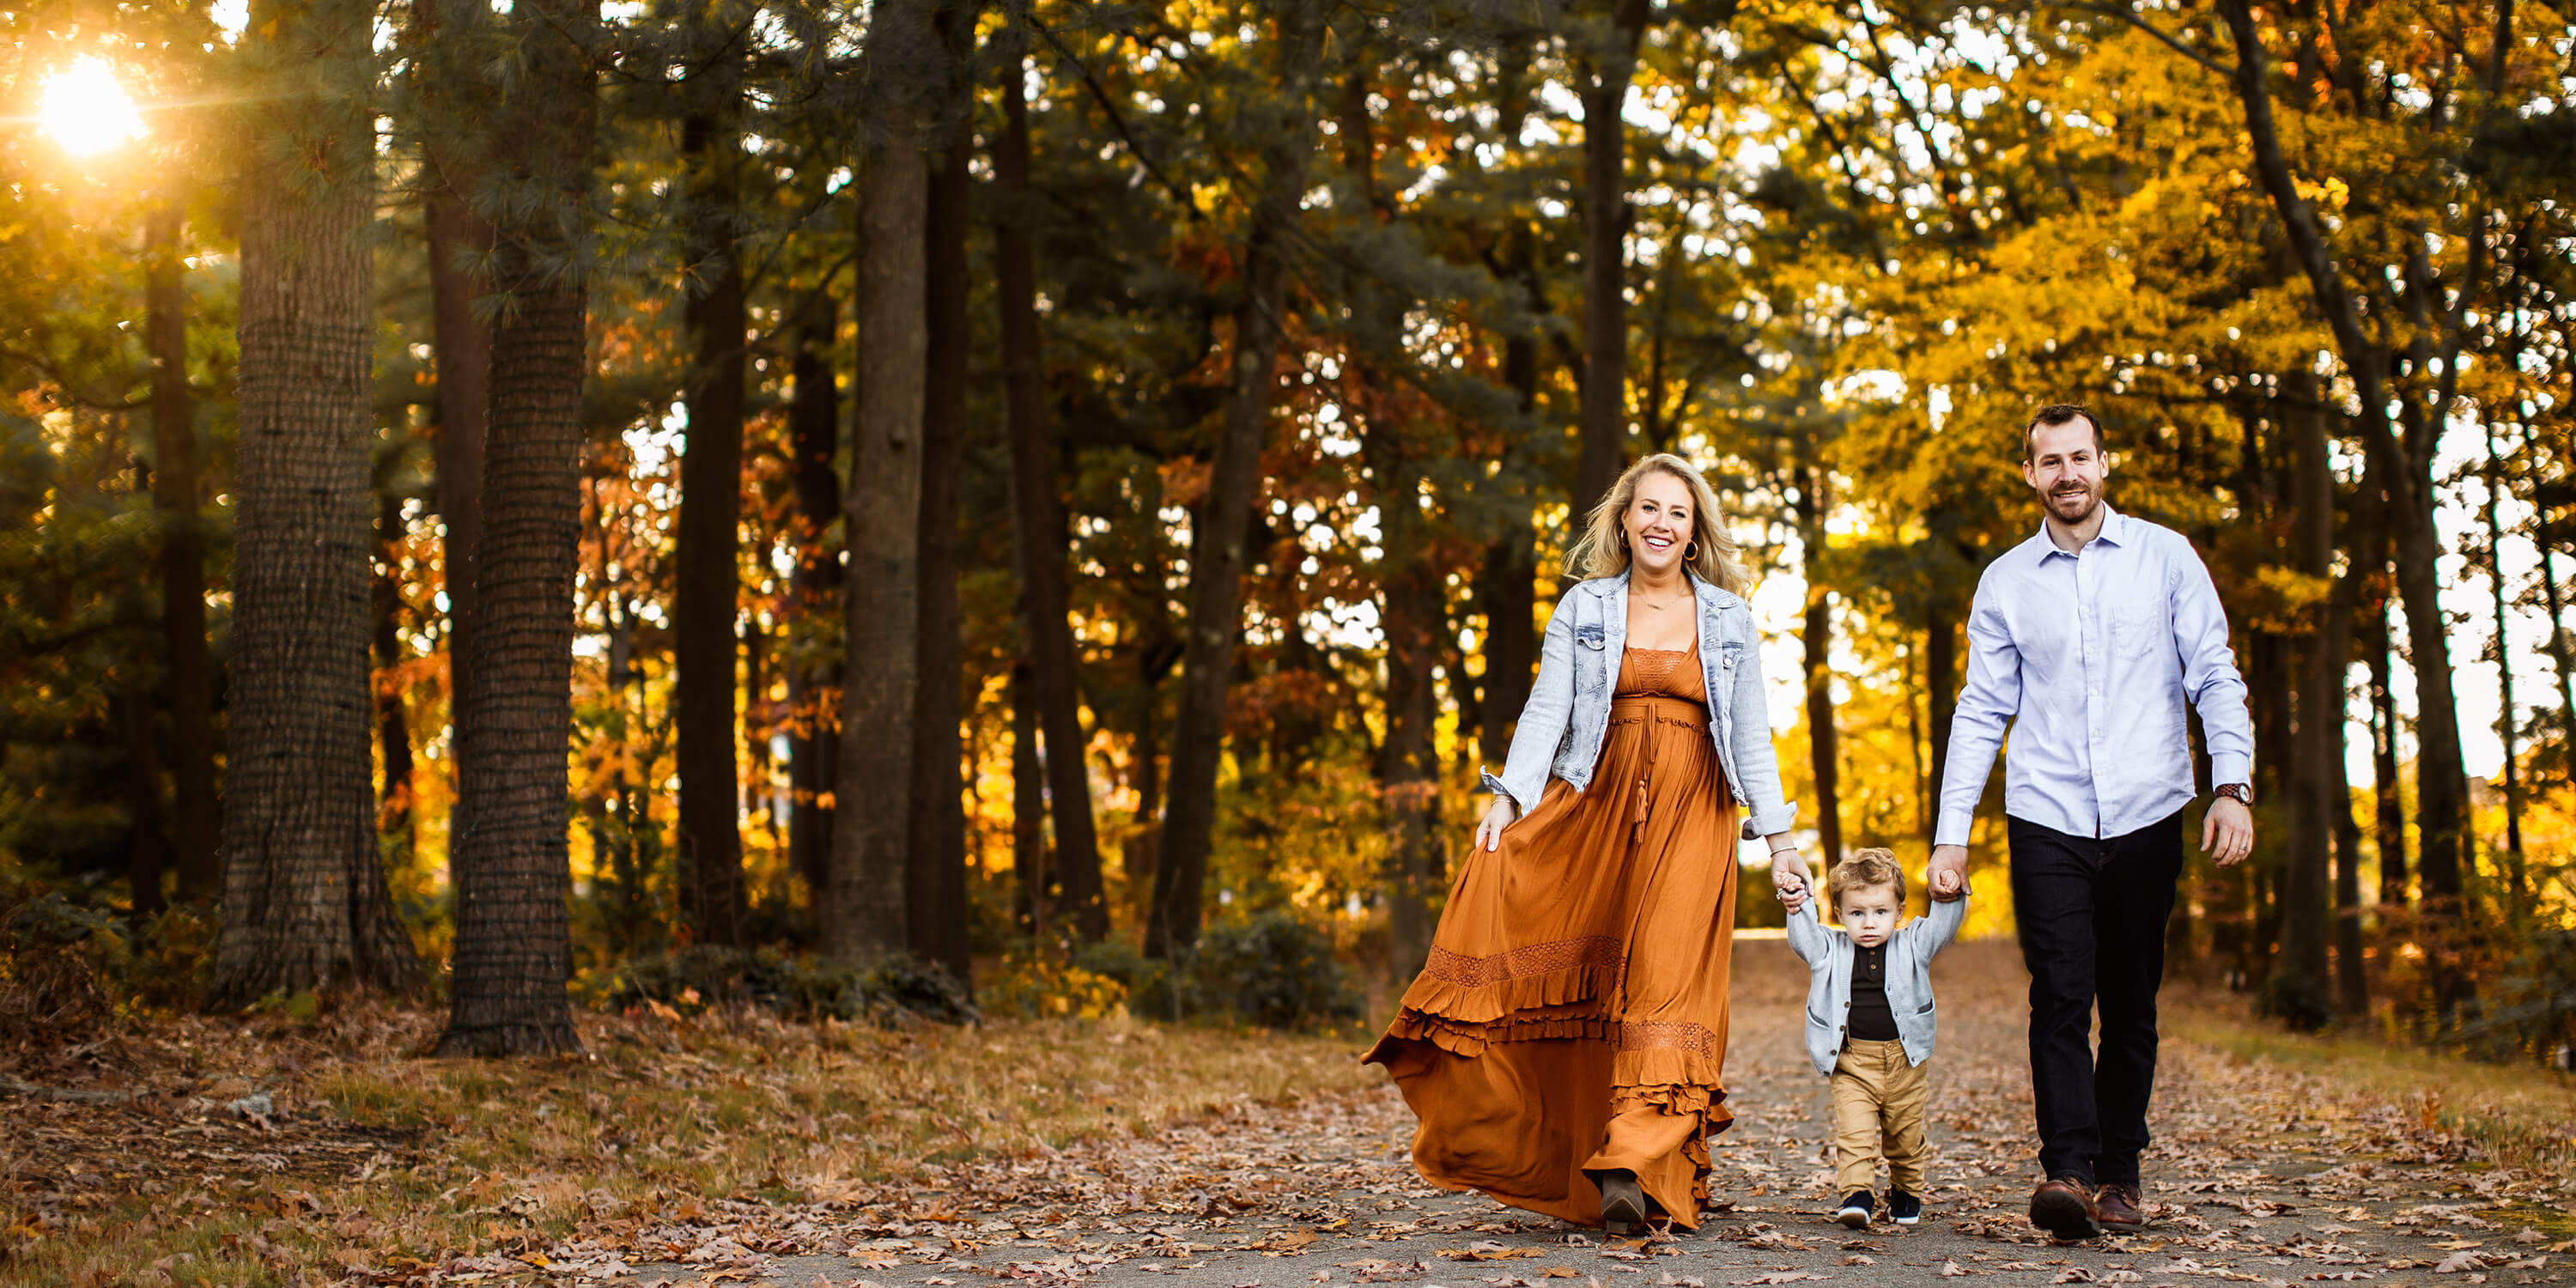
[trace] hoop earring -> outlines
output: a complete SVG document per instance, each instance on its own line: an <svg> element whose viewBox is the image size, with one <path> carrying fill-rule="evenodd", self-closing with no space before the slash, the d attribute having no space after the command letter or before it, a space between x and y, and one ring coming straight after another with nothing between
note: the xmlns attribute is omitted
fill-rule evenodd
<svg viewBox="0 0 2576 1288"><path fill-rule="evenodd" d="M1698 547L1695 540L1686 545L1685 562L1695 562L1698 555Z"/></svg>

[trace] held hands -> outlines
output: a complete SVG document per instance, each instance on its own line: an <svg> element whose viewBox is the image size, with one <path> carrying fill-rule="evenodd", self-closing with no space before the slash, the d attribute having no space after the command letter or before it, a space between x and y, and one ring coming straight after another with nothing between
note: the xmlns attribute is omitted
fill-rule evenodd
<svg viewBox="0 0 2576 1288"><path fill-rule="evenodd" d="M1934 846L1931 853L1927 876L1927 888L1932 899L1944 902L1954 901L1965 896L1968 889L1967 877L1968 853L1966 847L1958 845Z"/></svg>
<svg viewBox="0 0 2576 1288"><path fill-rule="evenodd" d="M1809 869L1793 848L1773 852L1772 875L1776 892L1784 908L1792 915L1797 914L1811 896L1811 879Z"/></svg>
<svg viewBox="0 0 2576 1288"><path fill-rule="evenodd" d="M1501 834L1517 817L1517 809L1510 797L1497 794L1475 829L1474 847L1491 852L1498 849Z"/></svg>
<svg viewBox="0 0 2576 1288"><path fill-rule="evenodd" d="M2253 829L2249 806L2230 797L2221 796L2214 799L2205 814L2202 851L2213 856L2217 866L2226 867L2240 863L2250 855L2253 838Z"/></svg>

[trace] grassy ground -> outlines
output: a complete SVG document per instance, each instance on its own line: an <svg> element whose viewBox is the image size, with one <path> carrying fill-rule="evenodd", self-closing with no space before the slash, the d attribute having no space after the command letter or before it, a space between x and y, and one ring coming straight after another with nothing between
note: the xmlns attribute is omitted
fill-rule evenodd
<svg viewBox="0 0 2576 1288"><path fill-rule="evenodd" d="M2280 1063L2352 1092L2387 1100L2409 1111L2424 1130L2454 1134L2474 1145L2480 1158L2547 1174L2576 1174L2576 1077L2532 1064L2501 1065L2475 1062L2391 1044L2371 1032L2344 1029L2309 1035L2290 1033L2253 1015L2249 999L2217 990L2191 989L2169 992L2163 1027L2168 1033L2248 1059Z"/></svg>
<svg viewBox="0 0 2576 1288"><path fill-rule="evenodd" d="M460 1062L418 1058L435 1032L432 1016L363 1009L296 1025L172 1021L120 1040L99 1083L145 1090L127 1105L0 1097L0 1171L10 1182L0 1214L0 1281L53 1284L330 1282L357 1268L399 1281L459 1256L535 1254L591 1221L732 1198L856 1204L908 1199L906 1177L958 1157L1026 1157L1102 1135L1150 1133L1183 1118L1352 1091L1372 1082L1349 1041L1173 1029L1126 1021L998 1021L974 1028L783 1025L764 1016L584 1017L587 1057L538 1062Z"/></svg>

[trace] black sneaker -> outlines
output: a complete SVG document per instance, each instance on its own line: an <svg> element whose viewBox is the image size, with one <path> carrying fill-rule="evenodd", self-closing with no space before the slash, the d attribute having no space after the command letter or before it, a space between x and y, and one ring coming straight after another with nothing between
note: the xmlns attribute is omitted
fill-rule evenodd
<svg viewBox="0 0 2576 1288"><path fill-rule="evenodd" d="M1897 1224L1910 1226L1919 1223L1922 1211L1922 1202L1919 1197L1900 1189L1892 1189L1887 1199L1890 1216Z"/></svg>
<svg viewBox="0 0 2576 1288"><path fill-rule="evenodd" d="M1865 1228L1869 1223L1875 1205L1873 1194L1869 1190L1854 1191L1845 1198L1835 1214L1835 1219L1848 1228L1857 1229Z"/></svg>

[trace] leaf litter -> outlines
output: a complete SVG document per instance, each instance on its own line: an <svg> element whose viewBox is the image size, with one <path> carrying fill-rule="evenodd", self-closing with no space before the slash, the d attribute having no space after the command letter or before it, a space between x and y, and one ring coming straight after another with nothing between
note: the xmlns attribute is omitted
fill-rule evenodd
<svg viewBox="0 0 2576 1288"><path fill-rule="evenodd" d="M829 1285L1020 1283L1059 1288L1099 1279L1307 1261L1268 1282L1423 1283L1438 1265L1499 1288L1638 1273L1663 1288L1796 1283L1910 1265L1938 1278L2045 1272L2061 1283L2364 1281L2403 1271L2545 1283L2574 1192L2564 1180L2490 1166L2423 1106L2183 1041L2165 1045L2151 1154L2147 1231L2081 1246L2139 1260L2094 1268L2026 1259L2067 1248L2028 1226L2020 1211L2035 1175L2017 979L2006 945L1967 944L1942 958L1945 1040L1932 1066L1935 1151L1924 1227L1876 1227L1861 1241L1822 1218L1832 1179L1821 1088L1796 1041L1799 982L1754 942L1740 946L1729 1089L1736 1127L1711 1143L1717 1211L1695 1235L1616 1240L1424 1186L1407 1160L1410 1114L1349 1042L1070 1020L892 1031L781 1025L756 1015L583 1017L593 1059L488 1065L418 1059L435 1025L403 1011L352 1011L300 1029L172 1020L131 1041L120 1104L1 1097L0 1165L10 1180L0 1266L59 1268L61 1282L180 1284L258 1277L352 1286L518 1283L625 1285L774 1282L786 1260L829 1257Z"/></svg>

